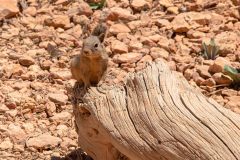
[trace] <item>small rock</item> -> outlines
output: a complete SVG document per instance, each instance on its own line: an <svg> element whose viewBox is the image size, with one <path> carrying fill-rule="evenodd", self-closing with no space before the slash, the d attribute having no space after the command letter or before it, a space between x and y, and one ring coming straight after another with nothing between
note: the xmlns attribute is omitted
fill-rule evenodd
<svg viewBox="0 0 240 160"><path fill-rule="evenodd" d="M10 111L6 111L6 115L8 115L12 117L15 117L17 115L18 111L16 110L8 110Z"/></svg>
<svg viewBox="0 0 240 160"><path fill-rule="evenodd" d="M215 39L216 43L220 48L219 50L219 54L222 56L226 56L228 54L234 54L239 44L240 38L240 37L237 33L233 32L221 32L220 34L216 35Z"/></svg>
<svg viewBox="0 0 240 160"><path fill-rule="evenodd" d="M65 150L66 150L70 147L77 147L77 143L73 140L67 137L64 137L63 140L62 144L61 142L61 147Z"/></svg>
<svg viewBox="0 0 240 160"><path fill-rule="evenodd" d="M224 90L221 92L223 96L228 96L229 97L233 96L237 96L237 91L232 89L228 89Z"/></svg>
<svg viewBox="0 0 240 160"><path fill-rule="evenodd" d="M208 65L209 66L214 64L214 61L212 60L203 60L203 64L206 65Z"/></svg>
<svg viewBox="0 0 240 160"><path fill-rule="evenodd" d="M45 19L45 21L44 21L46 25L55 27L56 28L58 27L65 28L70 26L70 20L68 16L66 15L55 15L51 18Z"/></svg>
<svg viewBox="0 0 240 160"><path fill-rule="evenodd" d="M25 14L29 14L27 15L35 16L37 12L37 11L36 7L33 7L31 6L29 7L22 12Z"/></svg>
<svg viewBox="0 0 240 160"><path fill-rule="evenodd" d="M27 134L28 133L33 133L35 129L34 125L31 123L25 123L24 122L23 127Z"/></svg>
<svg viewBox="0 0 240 160"><path fill-rule="evenodd" d="M175 32L183 33L184 32L188 32L190 28L190 25L186 22L185 17L183 14L178 14L180 15L177 15L171 23L172 27Z"/></svg>
<svg viewBox="0 0 240 160"><path fill-rule="evenodd" d="M31 65L35 64L35 60L31 57L29 56L24 56L19 59L19 63L24 66L28 66L27 67Z"/></svg>
<svg viewBox="0 0 240 160"><path fill-rule="evenodd" d="M174 14L178 14L179 13L178 8L179 7L177 7L171 6L173 7L168 7L167 10L167 12Z"/></svg>
<svg viewBox="0 0 240 160"><path fill-rule="evenodd" d="M10 136L15 140L13 141L24 141L27 137L27 136L23 129L19 126L14 124L10 124L8 127L8 132Z"/></svg>
<svg viewBox="0 0 240 160"><path fill-rule="evenodd" d="M148 36L149 39L155 42L157 42L163 37L157 34L154 35L150 36Z"/></svg>
<svg viewBox="0 0 240 160"><path fill-rule="evenodd" d="M17 14L18 12L19 14L18 4L18 0L0 0L0 20L2 20L4 18L9 18Z"/></svg>
<svg viewBox="0 0 240 160"><path fill-rule="evenodd" d="M116 40L112 42L111 47L112 48L112 52L121 53L127 53L128 51L128 46L124 43L120 41Z"/></svg>
<svg viewBox="0 0 240 160"><path fill-rule="evenodd" d="M62 105L65 105L66 104L68 100L68 96L62 93L50 93L49 92L48 97L52 102Z"/></svg>
<svg viewBox="0 0 240 160"><path fill-rule="evenodd" d="M186 69L184 72L184 76L189 82L191 79L193 74L193 70L191 69Z"/></svg>
<svg viewBox="0 0 240 160"><path fill-rule="evenodd" d="M53 121L55 121L59 123L62 122L66 122L72 118L72 115L68 112L63 112L59 113L56 113L53 117L49 118Z"/></svg>
<svg viewBox="0 0 240 160"><path fill-rule="evenodd" d="M227 75L225 75L222 73L215 73L212 77L218 85L227 85L227 86L231 84L233 82L232 78Z"/></svg>
<svg viewBox="0 0 240 160"><path fill-rule="evenodd" d="M172 0L162 0L158 2L160 3L159 4L167 8L173 6L173 4Z"/></svg>
<svg viewBox="0 0 240 160"><path fill-rule="evenodd" d="M126 25L122 24L115 24L111 26L109 30L109 32L113 34L124 33L129 33L130 31L130 30Z"/></svg>
<svg viewBox="0 0 240 160"><path fill-rule="evenodd" d="M60 125L62 124L58 125L56 129L57 129L56 134L57 132L58 136L62 137L67 136L69 128L65 125Z"/></svg>
<svg viewBox="0 0 240 160"><path fill-rule="evenodd" d="M141 42L135 41L130 41L129 45L129 49L130 51L135 50L141 50L139 49L143 48L143 44Z"/></svg>
<svg viewBox="0 0 240 160"><path fill-rule="evenodd" d="M141 59L143 55L141 53L137 53L132 52L128 53L119 55L115 55L113 58L113 61L116 63L134 63Z"/></svg>
<svg viewBox="0 0 240 160"><path fill-rule="evenodd" d="M65 5L66 5L70 3L68 0L57 0L55 3L55 5L62 5L60 4Z"/></svg>
<svg viewBox="0 0 240 160"><path fill-rule="evenodd" d="M49 117L52 117L56 111L56 107L55 103L51 102L47 102L46 105L46 111Z"/></svg>
<svg viewBox="0 0 240 160"><path fill-rule="evenodd" d="M41 56L45 56L47 53L48 52L44 49L43 48L39 49L31 49L26 52L26 55L33 57Z"/></svg>
<svg viewBox="0 0 240 160"><path fill-rule="evenodd" d="M51 74L54 79L69 80L71 79L72 75L70 71L68 70L59 70L59 68L51 68L50 71Z"/></svg>
<svg viewBox="0 0 240 160"><path fill-rule="evenodd" d="M24 95L18 91L13 91L15 92L8 93L6 97L5 102L6 106L11 109L15 109L16 107L16 105L20 105L22 99L27 98L25 97L24 96Z"/></svg>
<svg viewBox="0 0 240 160"><path fill-rule="evenodd" d="M140 20L136 20L134 21L130 21L128 24L128 25L131 30L135 30L140 27L142 26L142 21Z"/></svg>
<svg viewBox="0 0 240 160"><path fill-rule="evenodd" d="M48 60L44 60L44 61L40 63L41 68L44 70L49 70L52 64L53 64L52 61Z"/></svg>
<svg viewBox="0 0 240 160"><path fill-rule="evenodd" d="M210 14L201 12L185 12L187 13L182 13L184 14L186 19L188 19L189 25L190 23L193 27L195 24L196 22L199 25L205 25L209 24L209 21L210 23L212 17L211 16Z"/></svg>
<svg viewBox="0 0 240 160"><path fill-rule="evenodd" d="M177 70L176 67L177 69L176 64L174 61L169 61L168 63L167 61L168 67L169 65L170 70L175 71Z"/></svg>
<svg viewBox="0 0 240 160"><path fill-rule="evenodd" d="M226 104L226 106L233 109L234 108L240 108L240 96L230 96L232 97L228 97L225 99L229 100Z"/></svg>
<svg viewBox="0 0 240 160"><path fill-rule="evenodd" d="M67 11L67 15L71 16L78 15L84 15L88 16L92 15L93 12L89 5L85 2L83 1L80 2L82 3L74 3L74 6L68 9L70 10Z"/></svg>
<svg viewBox="0 0 240 160"><path fill-rule="evenodd" d="M45 134L42 134L36 137L28 139L26 142L26 146L28 147L32 147L38 149L47 149L55 147L61 143L63 141L60 138L52 136L48 133L43 133Z"/></svg>
<svg viewBox="0 0 240 160"><path fill-rule="evenodd" d="M149 9L150 8L150 4L145 0L133 0L131 3L131 5L134 9L139 11Z"/></svg>
<svg viewBox="0 0 240 160"><path fill-rule="evenodd" d="M16 76L21 76L25 71L23 67L19 64L14 64L11 66L11 70L7 71L11 76L11 73L13 77Z"/></svg>
<svg viewBox="0 0 240 160"><path fill-rule="evenodd" d="M198 72L194 72L192 75L193 80L197 83L196 84L200 86L200 85L204 80L199 74Z"/></svg>
<svg viewBox="0 0 240 160"><path fill-rule="evenodd" d="M151 47L156 47L157 45L155 42L148 37L142 36L141 38L141 42L145 45Z"/></svg>
<svg viewBox="0 0 240 160"><path fill-rule="evenodd" d="M182 43L180 43L178 44L178 48L179 48L177 53L179 53L181 55L186 55L186 56L190 55L191 49L186 45Z"/></svg>
<svg viewBox="0 0 240 160"><path fill-rule="evenodd" d="M192 28L194 28L203 25L209 24L209 23L211 19L211 15L207 14L208 13L194 12L185 12L187 13L182 13L177 15L171 23L174 31L177 32L187 32Z"/></svg>
<svg viewBox="0 0 240 160"><path fill-rule="evenodd" d="M162 48L155 47L151 48L150 52L151 50L150 55L151 55L153 59L162 58L167 59L169 55L169 52Z"/></svg>
<svg viewBox="0 0 240 160"><path fill-rule="evenodd" d="M24 145L18 144L14 144L13 149L14 151L19 152L24 152Z"/></svg>
<svg viewBox="0 0 240 160"><path fill-rule="evenodd" d="M85 25L90 23L90 21L87 16L83 15L78 16L80 15L73 15L73 23L76 24Z"/></svg>
<svg viewBox="0 0 240 160"><path fill-rule="evenodd" d="M191 31L190 29L187 33L187 37L190 38L200 38L205 37L206 34L202 32L191 29Z"/></svg>
<svg viewBox="0 0 240 160"><path fill-rule="evenodd" d="M9 108L4 104L0 104L0 113L5 113L3 112L9 111Z"/></svg>
<svg viewBox="0 0 240 160"><path fill-rule="evenodd" d="M139 71L145 68L147 63L151 63L152 61L152 57L150 55L146 55L143 57L142 58L137 64L137 67L134 69L137 71Z"/></svg>
<svg viewBox="0 0 240 160"><path fill-rule="evenodd" d="M200 75L200 76L204 78L204 79L212 77L211 76L211 74L207 71L209 70L209 66L205 65L197 65L196 69L197 71Z"/></svg>
<svg viewBox="0 0 240 160"><path fill-rule="evenodd" d="M231 66L230 62L222 57L218 57L214 62L214 64L212 65L210 65L209 70L209 72L213 73L217 73L225 71L224 70L224 66L227 65Z"/></svg>
<svg viewBox="0 0 240 160"><path fill-rule="evenodd" d="M160 47L168 51L169 51L170 46L171 42L172 41L167 38L168 37L161 36L160 38L159 36L158 44Z"/></svg>
<svg viewBox="0 0 240 160"><path fill-rule="evenodd" d="M157 19L155 22L155 24L159 27L165 27L170 25L170 22L168 20L164 19Z"/></svg>
<svg viewBox="0 0 240 160"><path fill-rule="evenodd" d="M109 20L115 21L119 19L123 20L127 20L132 21L136 19L136 18L137 17L132 14L131 13L129 10L118 7L112 7L110 10L110 12L107 18Z"/></svg>
<svg viewBox="0 0 240 160"><path fill-rule="evenodd" d="M16 90L20 90L29 88L30 84L30 83L23 81L18 81L20 82L15 82L13 86L12 87Z"/></svg>
<svg viewBox="0 0 240 160"><path fill-rule="evenodd" d="M1 143L0 144L0 150L5 150L14 148L13 147L13 143L8 139L9 140L5 140Z"/></svg>
<svg viewBox="0 0 240 160"><path fill-rule="evenodd" d="M208 86L211 87L215 85L216 83L213 78L207 78L209 79L203 81L203 83L202 81L200 85Z"/></svg>

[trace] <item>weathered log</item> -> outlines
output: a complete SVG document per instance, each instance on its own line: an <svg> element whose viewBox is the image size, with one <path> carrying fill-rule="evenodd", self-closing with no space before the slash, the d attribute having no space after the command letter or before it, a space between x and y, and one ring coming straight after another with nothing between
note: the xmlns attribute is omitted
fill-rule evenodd
<svg viewBox="0 0 240 160"><path fill-rule="evenodd" d="M212 99L206 97L196 89L189 85L187 81L177 73L170 71L168 67L164 62L160 61L149 66L141 72L129 75L125 86L115 86L111 89L107 89L92 87L81 99L82 103L76 103L73 105L77 131L79 136L79 145L84 150L95 160L118 160L123 155L131 160L182 160L210 160L214 159L219 160L231 160L240 159L240 116L218 104Z"/></svg>

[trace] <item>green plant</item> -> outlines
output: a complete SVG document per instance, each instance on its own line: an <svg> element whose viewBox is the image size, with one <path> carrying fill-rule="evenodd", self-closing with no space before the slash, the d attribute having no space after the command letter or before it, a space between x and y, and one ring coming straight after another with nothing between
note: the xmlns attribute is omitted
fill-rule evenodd
<svg viewBox="0 0 240 160"><path fill-rule="evenodd" d="M209 59L213 60L217 58L219 55L218 50L219 52L219 46L216 45L214 38L211 38L210 43L207 45L204 41L202 44L202 50L201 55L202 55L204 59L208 59L209 61Z"/></svg>
<svg viewBox="0 0 240 160"><path fill-rule="evenodd" d="M96 3L89 3L89 6L92 7L90 8L94 10L103 8L106 2L106 0L101 0L100 2Z"/></svg>
<svg viewBox="0 0 240 160"><path fill-rule="evenodd" d="M224 66L224 70L228 76L229 76L233 79L233 83L239 85L240 85L240 69L236 69L230 66L226 65Z"/></svg>

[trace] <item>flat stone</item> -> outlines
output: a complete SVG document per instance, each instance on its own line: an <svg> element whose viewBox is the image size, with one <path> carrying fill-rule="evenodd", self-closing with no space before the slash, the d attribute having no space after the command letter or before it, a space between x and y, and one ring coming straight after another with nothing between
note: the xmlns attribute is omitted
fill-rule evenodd
<svg viewBox="0 0 240 160"><path fill-rule="evenodd" d="M29 66L35 64L35 60L31 57L29 56L24 56L19 59L19 63L24 66Z"/></svg>
<svg viewBox="0 0 240 160"><path fill-rule="evenodd" d="M113 58L113 61L116 63L134 63L141 59L143 55L141 53L137 53L132 52L128 53L119 55L115 55Z"/></svg>
<svg viewBox="0 0 240 160"><path fill-rule="evenodd" d="M19 14L18 1L19 0L0 0L0 20L2 20L4 18L9 18L17 14L18 12Z"/></svg>
<svg viewBox="0 0 240 160"><path fill-rule="evenodd" d="M111 26L109 30L109 32L113 34L124 33L129 33L130 31L130 30L126 25L122 24L115 24Z"/></svg>
<svg viewBox="0 0 240 160"><path fill-rule="evenodd" d="M53 114L55 115L50 118L51 120L59 123L64 122L66 122L72 118L72 115L68 112L64 111L66 112L64 112Z"/></svg>
<svg viewBox="0 0 240 160"><path fill-rule="evenodd" d="M112 52L121 53L127 53L128 51L128 46L124 43L120 41L116 40L112 42L111 47L112 48Z"/></svg>
<svg viewBox="0 0 240 160"><path fill-rule="evenodd" d="M112 20L116 20L120 19L123 20L127 20L131 21L136 19L136 16L132 14L129 10L118 7L112 7L111 9L110 7L110 12L107 18L107 19Z"/></svg>
<svg viewBox="0 0 240 160"><path fill-rule="evenodd" d="M61 143L63 141L59 138L54 136L52 136L48 133L43 133L45 134L42 134L36 137L31 138L26 141L26 146L28 147L32 147L38 149L46 149L55 147Z"/></svg>
<svg viewBox="0 0 240 160"><path fill-rule="evenodd" d="M51 18L45 19L45 21L44 21L46 25L56 27L56 28L59 27L64 28L70 26L70 20L68 16L66 15L55 15Z"/></svg>
<svg viewBox="0 0 240 160"><path fill-rule="evenodd" d="M215 60L214 61L213 65L210 65L209 70L209 72L213 73L217 73L225 71L224 70L224 66L227 65L231 66L231 63L229 61L222 57L219 57Z"/></svg>
<svg viewBox="0 0 240 160"><path fill-rule="evenodd" d="M66 104L68 100L68 96L64 94L60 93L50 93L49 92L48 97L52 102L59 104L64 105Z"/></svg>
<svg viewBox="0 0 240 160"><path fill-rule="evenodd" d="M150 4L145 0L132 0L131 5L134 9L140 11L141 10L145 10L150 8Z"/></svg>

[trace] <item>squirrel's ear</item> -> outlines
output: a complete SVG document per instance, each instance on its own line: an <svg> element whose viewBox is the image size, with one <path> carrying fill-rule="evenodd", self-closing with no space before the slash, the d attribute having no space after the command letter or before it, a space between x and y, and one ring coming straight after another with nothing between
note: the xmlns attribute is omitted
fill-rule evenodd
<svg viewBox="0 0 240 160"><path fill-rule="evenodd" d="M97 36L101 42L103 42L105 37L106 37L107 31L107 25L105 23L101 23L99 24L93 29L92 34L93 36Z"/></svg>
<svg viewBox="0 0 240 160"><path fill-rule="evenodd" d="M105 37L105 33L101 33L98 37L101 43L103 42Z"/></svg>

